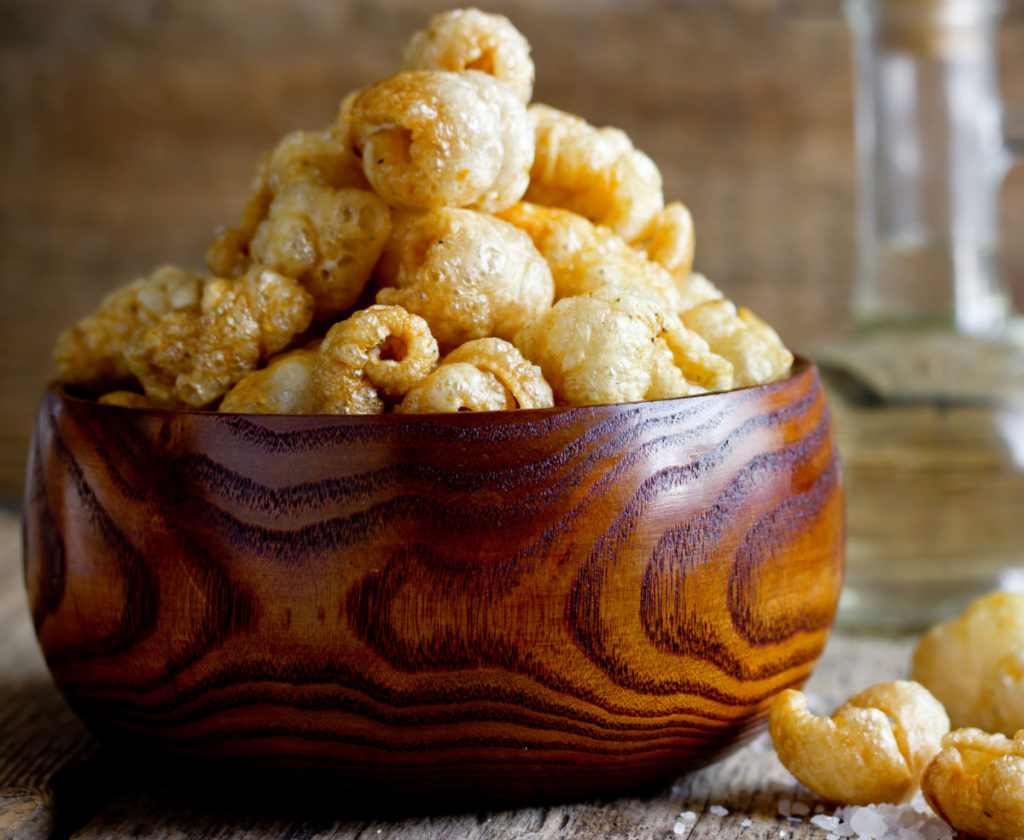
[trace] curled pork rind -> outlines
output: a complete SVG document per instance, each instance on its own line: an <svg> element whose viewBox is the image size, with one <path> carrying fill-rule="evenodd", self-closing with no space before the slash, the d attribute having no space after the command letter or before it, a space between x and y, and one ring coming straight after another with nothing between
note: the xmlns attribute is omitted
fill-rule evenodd
<svg viewBox="0 0 1024 840"><path fill-rule="evenodd" d="M703 337L714 352L728 360L734 367L735 376L734 387L741 387L772 382L785 377L790 371L794 357L771 327L744 308L738 309L731 301L717 300L703 303L682 313L681 318L686 326Z"/></svg>
<svg viewBox="0 0 1024 840"><path fill-rule="evenodd" d="M659 293L673 311L678 311L682 300L674 278L665 268L630 246L610 229L593 224L578 214L565 209L526 202L519 202L501 213L500 217L527 233L550 267L555 286L555 300L575 296L607 286L644 288Z"/></svg>
<svg viewBox="0 0 1024 840"><path fill-rule="evenodd" d="M514 345L501 339L490 337L467 342L455 349L445 357L443 364L468 363L495 376L514 398L516 407L526 409L549 407L554 404L552 389L544 379L540 368L526 360Z"/></svg>
<svg viewBox="0 0 1024 840"><path fill-rule="evenodd" d="M405 47L402 70L438 70L455 71L474 70L489 74L509 85L524 104L531 99L534 80L534 64L530 56L530 45L526 39L506 17L473 9L457 9L437 14L431 18L426 28L415 33Z"/></svg>
<svg viewBox="0 0 1024 840"><path fill-rule="evenodd" d="M408 391L424 379L436 365L439 357L438 347L426 321L398 306L373 305L332 326L319 348L313 368L313 382L320 412L341 414L382 414L389 404L399 402Z"/></svg>
<svg viewBox="0 0 1024 840"><path fill-rule="evenodd" d="M252 372L239 381L224 397L219 407L220 412L264 414L311 414L316 412L319 406L316 391L313 385L313 368L317 355L317 346L309 348L303 348L280 354L270 359L266 367Z"/></svg>
<svg viewBox="0 0 1024 840"><path fill-rule="evenodd" d="M973 727L1009 735L1024 727L1024 593L995 592L979 598L959 617L934 626L921 639L913 655L912 675L944 703L954 727Z"/></svg>
<svg viewBox="0 0 1024 840"><path fill-rule="evenodd" d="M199 304L171 311L139 328L124 350L130 372L140 381L148 398L157 406L203 408L215 401L261 362L284 348L294 336L308 328L312 315L313 303L311 297L297 281L260 266L255 266L241 278L217 278L205 282Z"/></svg>
<svg viewBox="0 0 1024 840"><path fill-rule="evenodd" d="M530 202L567 208L595 223L609 227L631 245L654 234L664 205L661 174L649 157L635 148L624 132L610 127L596 128L579 117L535 102L528 109L533 122L536 144L529 186L524 197Z"/></svg>
<svg viewBox="0 0 1024 840"><path fill-rule="evenodd" d="M688 208L680 202L676 201L665 206L658 215L653 233L644 246L647 256L664 267L681 283L685 283L691 274L695 251L695 235L693 218Z"/></svg>
<svg viewBox="0 0 1024 840"><path fill-rule="evenodd" d="M338 188L367 189L368 185L359 160L355 155L349 142L347 122L341 117L335 125L325 130L298 130L285 135L274 148L261 155L250 182L237 226L219 230L206 253L207 266L213 275L219 277L241 276L253 262L250 250L250 243L258 227L266 217L275 196L295 183L312 183Z"/></svg>
<svg viewBox="0 0 1024 840"><path fill-rule="evenodd" d="M515 337L515 343L526 358L540 367L559 404L582 405L625 402L683 396L713 390L726 390L733 385L732 364L711 351L704 339L687 329L659 295L644 289L604 287L585 294L562 299L549 310L526 325Z"/></svg>
<svg viewBox="0 0 1024 840"><path fill-rule="evenodd" d="M930 760L939 750L942 737L949 730L949 721L941 704L921 685L907 680L874 686L852 697L829 717L818 717L808 710L806 698L800 691L786 690L774 699L770 713L770 732L780 761L804 785L825 799L840 803L863 805L885 802L898 803L908 800L915 792L921 775Z"/></svg>
<svg viewBox="0 0 1024 840"><path fill-rule="evenodd" d="M471 339L493 336L510 340L524 324L552 306L553 282L548 265L524 233L500 219L464 208L440 208L421 214L401 214L395 218L394 230L378 268L378 277L383 286L375 297L379 304L398 305L424 318L444 353Z"/></svg>
<svg viewBox="0 0 1024 840"><path fill-rule="evenodd" d="M516 401L510 392L495 375L472 364L464 362L454 362L441 365L410 390L395 410L399 413L447 413L467 411L479 412L484 411L509 410L516 408Z"/></svg>
<svg viewBox="0 0 1024 840"><path fill-rule="evenodd" d="M934 811L954 828L965 834L991 840L1013 840L1024 837L1024 730L1018 732L1012 740L1001 734L989 734L974 728L955 730L944 737L941 751L928 766L921 781L922 791Z"/></svg>
<svg viewBox="0 0 1024 840"><path fill-rule="evenodd" d="M81 319L59 336L53 351L60 379L65 383L102 390L110 390L128 381L131 375L124 353L126 344L139 327L171 311L198 304L204 282L199 276L173 266L161 266L150 274L114 291L103 300L95 312Z"/></svg>
<svg viewBox="0 0 1024 840"><path fill-rule="evenodd" d="M533 131L525 107L508 86L491 76L475 71L456 72L422 70L397 73L364 90L351 102L352 142L362 160L365 175L377 193L392 207L421 210L437 207L470 207L492 213L518 201L527 187L534 151Z"/></svg>
<svg viewBox="0 0 1024 840"><path fill-rule="evenodd" d="M356 303L368 281L390 233L390 208L372 192L355 188L336 188L308 181L298 181L279 193L269 206L267 217L257 228L251 242L251 255L257 262L299 280L312 295L315 303L315 318L324 319L338 315Z"/></svg>

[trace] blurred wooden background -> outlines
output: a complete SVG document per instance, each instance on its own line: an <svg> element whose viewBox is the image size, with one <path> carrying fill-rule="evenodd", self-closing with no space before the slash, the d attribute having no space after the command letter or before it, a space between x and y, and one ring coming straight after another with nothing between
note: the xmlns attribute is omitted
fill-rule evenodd
<svg viewBox="0 0 1024 840"><path fill-rule="evenodd" d="M0 0L0 377L0 501L19 499L32 418L41 389L51 376L50 347L59 330L95 305L102 294L165 261L198 266L215 225L234 221L256 154L290 129L324 125L345 93L395 71L402 44L433 12L459 4L436 0ZM506 13L530 39L537 68L536 99L624 129L663 169L667 197L683 199L695 214L698 236L697 265L733 297L775 324L793 349L805 351L845 323L852 262L854 196L850 65L847 33L837 0L515 0L481 3L480 7ZM1016 167L1003 193L1005 269L1019 298L1024 288L1024 167ZM1002 71L1005 99L1024 108L1024 0L1009 0L1002 38Z"/></svg>

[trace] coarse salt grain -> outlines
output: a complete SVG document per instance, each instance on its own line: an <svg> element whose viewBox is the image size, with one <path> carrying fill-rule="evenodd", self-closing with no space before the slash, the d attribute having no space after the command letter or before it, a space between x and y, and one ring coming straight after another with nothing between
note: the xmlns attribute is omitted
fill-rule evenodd
<svg viewBox="0 0 1024 840"><path fill-rule="evenodd" d="M866 807L856 807L850 818L850 825L855 833L866 840L874 840L885 837L888 831L886 818L876 808Z"/></svg>
<svg viewBox="0 0 1024 840"><path fill-rule="evenodd" d="M725 816L729 814L729 810L724 807L720 805L715 804L710 806L709 810L711 814L718 816Z"/></svg>
<svg viewBox="0 0 1024 840"><path fill-rule="evenodd" d="M695 812L688 810L680 814L680 819L688 821L694 821L698 818Z"/></svg>
<svg viewBox="0 0 1024 840"><path fill-rule="evenodd" d="M784 817L789 817L791 813L791 800L786 799L779 800L777 808L778 814Z"/></svg>
<svg viewBox="0 0 1024 840"><path fill-rule="evenodd" d="M750 827L752 826L752 822L749 818L745 818L741 823L741 827L746 828Z"/></svg>
<svg viewBox="0 0 1024 840"><path fill-rule="evenodd" d="M688 826L681 821L675 823L673 827L673 832L677 835L681 835L687 832Z"/></svg>

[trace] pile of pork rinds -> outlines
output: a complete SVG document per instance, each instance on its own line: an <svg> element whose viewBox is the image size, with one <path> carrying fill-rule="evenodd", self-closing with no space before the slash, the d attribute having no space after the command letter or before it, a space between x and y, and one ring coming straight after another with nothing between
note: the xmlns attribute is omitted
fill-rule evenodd
<svg viewBox="0 0 1024 840"><path fill-rule="evenodd" d="M993 840L1024 838L1024 594L996 592L977 600L962 616L934 627L922 637L913 655L911 679L879 684L856 694L829 716L813 715L802 692L787 689L774 699L770 715L770 732L780 760L802 784L829 801L851 805L906 802L920 790L937 815L963 834Z"/></svg>
<svg viewBox="0 0 1024 840"><path fill-rule="evenodd" d="M335 121L325 129L291 132L259 159L237 226L219 231L206 254L210 276L167 265L109 295L98 308L60 335L54 353L60 379L119 405L267 413L447 412L611 403L684 396L770 382L787 376L793 358L771 327L724 297L704 276L693 272L694 234L691 215L681 203L664 204L660 171L619 129L594 127L581 118L531 101L534 73L528 42L505 17L469 9L438 14L408 42L401 71L344 98Z"/></svg>

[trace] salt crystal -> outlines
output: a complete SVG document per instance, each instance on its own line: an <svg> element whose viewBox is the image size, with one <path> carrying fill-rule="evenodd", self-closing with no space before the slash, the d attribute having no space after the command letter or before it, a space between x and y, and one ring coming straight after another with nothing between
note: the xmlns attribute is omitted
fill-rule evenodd
<svg viewBox="0 0 1024 840"><path fill-rule="evenodd" d="M722 817L729 814L729 810L720 805L715 804L710 806L709 810L711 814Z"/></svg>
<svg viewBox="0 0 1024 840"><path fill-rule="evenodd" d="M781 799L778 803L778 814L784 817L790 816L791 810L791 801L788 799Z"/></svg>
<svg viewBox="0 0 1024 840"><path fill-rule="evenodd" d="M741 827L745 828L750 827L752 826L752 822L749 818L745 818L741 823Z"/></svg>
<svg viewBox="0 0 1024 840"><path fill-rule="evenodd" d="M834 831L838 826L840 821L837 817L821 814L817 814L811 818L810 822L815 825L827 831Z"/></svg>
<svg viewBox="0 0 1024 840"><path fill-rule="evenodd" d="M685 834L688 828L683 822L676 822L673 827L673 832L677 835L681 835Z"/></svg>
<svg viewBox="0 0 1024 840"><path fill-rule="evenodd" d="M697 817L696 813L690 810L680 813L680 819L688 821L696 821Z"/></svg>
<svg viewBox="0 0 1024 840"><path fill-rule="evenodd" d="M854 832L864 838L884 838L888 831L887 823L884 818L876 809L869 807L858 807L853 812L850 819L850 825Z"/></svg>
<svg viewBox="0 0 1024 840"><path fill-rule="evenodd" d="M804 816L808 815L810 812L810 807L806 802L797 801L792 804L791 813L795 815Z"/></svg>

